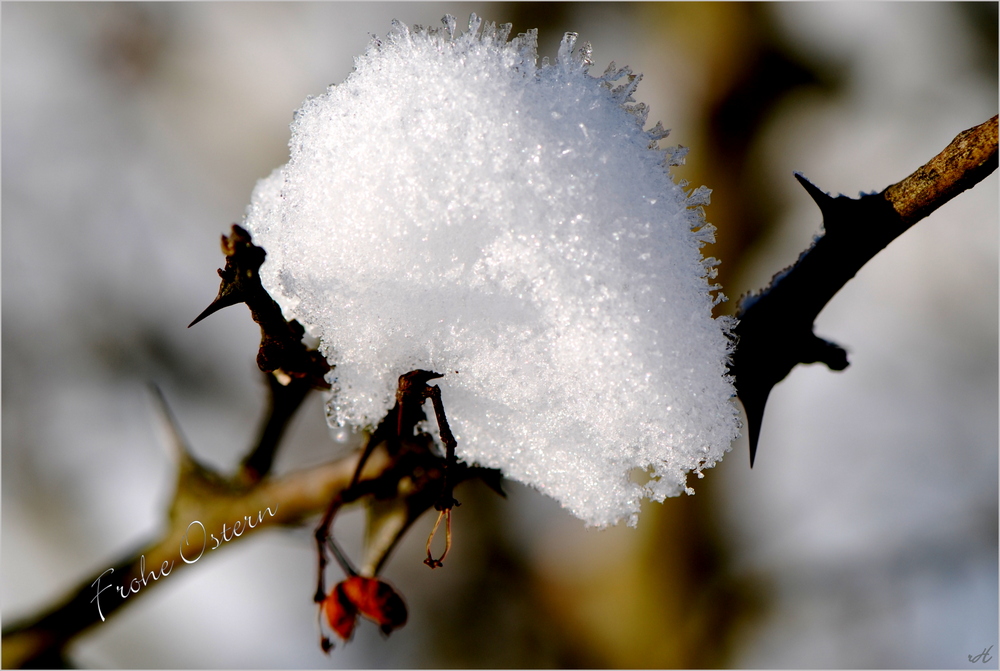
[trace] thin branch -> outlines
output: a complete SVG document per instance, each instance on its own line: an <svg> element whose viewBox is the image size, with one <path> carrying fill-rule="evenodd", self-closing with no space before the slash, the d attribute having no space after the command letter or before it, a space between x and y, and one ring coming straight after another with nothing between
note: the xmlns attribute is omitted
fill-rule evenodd
<svg viewBox="0 0 1000 671"><path fill-rule="evenodd" d="M283 385L273 373L265 373L269 388L269 400L265 418L261 426L255 448L244 459L241 465L241 476L248 482L257 482L270 472L274 458L288 424L308 394L315 387L309 380L301 378L293 378Z"/></svg>
<svg viewBox="0 0 1000 671"><path fill-rule="evenodd" d="M188 456L180 464L177 488L169 513L166 528L157 538L135 551L100 568L58 603L41 614L5 627L2 643L3 668L56 665L71 640L134 601L156 585L170 580L174 574L213 554L215 550L243 539L261 529L277 526L297 526L326 509L328 503L348 486L358 465L359 454L355 452L335 461L275 478L265 479L252 486L242 486L208 471ZM371 453L361 483L379 478L391 464L384 450ZM128 596L121 598L118 588Z"/></svg>
<svg viewBox="0 0 1000 671"><path fill-rule="evenodd" d="M837 371L849 366L845 349L813 334L814 321L826 304L865 264L900 234L960 193L978 183L997 168L997 116L958 135L946 149L907 178L878 193L853 199L843 196L833 197L814 186L799 173L796 177L821 209L825 232L799 258L794 265L775 275L767 289L743 299L737 312L737 343L730 369L748 417L751 467L754 461L765 406L770 390L798 364L820 362Z"/></svg>
<svg viewBox="0 0 1000 671"><path fill-rule="evenodd" d="M168 433L171 450L178 462L177 484L163 534L87 579L47 611L4 628L2 665L6 668L66 666L65 648L75 637L109 617L178 570L264 526L296 526L326 510L317 538L320 552L318 601L324 597L325 548L331 521L342 505L368 496L368 537L360 575L375 576L410 525L446 493L450 502L452 486L476 477L502 495L500 471L454 463L454 439L444 417L438 388L425 383L442 375L420 370L401 375L397 403L370 436L364 449L333 462L276 478L267 476L288 423L311 388L330 388L323 376L331 369L321 354L304 346L302 325L284 320L279 307L262 287L257 273L266 255L240 226L233 225L231 235L221 237L226 264L217 298L190 325L221 309L244 301L262 334L257 363L268 379L270 398L257 440L234 477L225 477L195 460L159 388L152 388ZM422 406L431 389L448 460L435 454L432 436L414 429L425 417Z"/></svg>
<svg viewBox="0 0 1000 671"><path fill-rule="evenodd" d="M331 367L319 352L308 350L302 342L305 330L296 320L286 321L278 305L261 285L258 271L266 256L265 251L252 243L249 232L234 223L229 236L222 235L221 246L226 258L226 267L217 271L221 279L219 292L211 304L189 324L189 328L223 308L240 303L247 303L253 319L260 327L262 336L257 359L258 367L265 372L274 372L281 384L288 384L288 379L301 378L307 380L316 388L330 389L324 377Z"/></svg>
<svg viewBox="0 0 1000 671"><path fill-rule="evenodd" d="M368 452L385 441L391 454L399 453L401 439L411 436L417 424L426 419L422 406L426 397L425 392L429 380L441 378L442 374L423 370L414 370L399 377L397 387L395 404L376 428L370 438L360 463L364 464Z"/></svg>
<svg viewBox="0 0 1000 671"><path fill-rule="evenodd" d="M892 205L907 227L925 217L960 193L974 186L997 168L998 126L998 117L994 116L989 121L960 133L948 147L926 164L902 181L885 189L882 194Z"/></svg>
<svg viewBox="0 0 1000 671"><path fill-rule="evenodd" d="M371 449L359 450L336 461L283 475L249 482L241 471L229 479L195 460L159 390L154 387L173 453L178 462L177 483L163 532L154 540L99 569L45 612L6 627L2 637L3 668L66 666L65 648L74 638L121 610L175 573L264 527L298 526L326 511L317 540L325 546L327 528L340 507L368 496L369 534L360 575L375 576L410 525L439 499L445 484L443 459L434 453L432 437L424 432L398 437L396 441L380 440ZM457 463L449 472L449 487L476 477L502 495L500 471ZM321 552L319 597L323 595L322 574L325 563ZM384 421L395 426L395 415L390 413Z"/></svg>
<svg viewBox="0 0 1000 671"><path fill-rule="evenodd" d="M330 389L325 377L330 370L329 364L319 352L307 348L303 342L304 329L298 322L285 320L280 308L262 286L258 272L266 257L265 250L254 245L248 232L238 225L233 225L229 236L221 236L221 247L226 259L225 268L217 270L221 280L217 296L210 305L189 324L189 328L223 308L245 302L261 331L261 339L257 359L258 368L266 374L269 388L269 406L255 446L242 461L240 476L246 484L257 482L269 473L282 437L289 422L311 389Z"/></svg>

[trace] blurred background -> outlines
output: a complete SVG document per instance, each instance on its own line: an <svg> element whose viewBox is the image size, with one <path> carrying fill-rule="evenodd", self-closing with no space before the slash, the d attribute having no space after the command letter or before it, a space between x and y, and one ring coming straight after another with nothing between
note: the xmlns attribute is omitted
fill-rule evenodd
<svg viewBox="0 0 1000 671"><path fill-rule="evenodd" d="M4 625L34 613L158 533L175 477L145 383L161 385L198 457L225 472L234 470L254 435L266 389L254 362L259 333L244 308L229 308L189 331L185 327L217 294L220 235L241 218L255 181L287 160L288 123L302 100L345 78L371 37L387 33L391 20L435 25L445 13L514 23L514 33L540 28L540 55L553 57L563 32L573 30L592 43L597 73L613 60L645 75L636 95L691 153L677 176L715 189L707 217L718 227L718 243L705 252L722 259L723 313L791 262L820 230L819 212L791 176L797 169L826 191L854 196L898 182L968 128L997 113L997 4L845 3L766 4L3 3L2 10L2 524L0 596ZM410 622L386 641L366 622L351 643L324 657L317 644L312 528L264 531L173 577L73 643L70 658L81 667L187 668L468 667L996 667L998 619L998 196L996 174L911 229L866 266L818 318L817 333L848 347L852 364L844 373L799 366L771 395L753 471L743 441L686 496L646 506L637 529L588 530L551 500L513 483L506 501L475 485L460 489L454 552L444 570L431 572L420 562L431 519L423 519L391 559L386 574L410 604ZM338 454L316 394L300 412L276 463L278 473L328 460ZM359 547L360 519L354 514L337 526L349 549ZM988 664L967 660L994 645Z"/></svg>

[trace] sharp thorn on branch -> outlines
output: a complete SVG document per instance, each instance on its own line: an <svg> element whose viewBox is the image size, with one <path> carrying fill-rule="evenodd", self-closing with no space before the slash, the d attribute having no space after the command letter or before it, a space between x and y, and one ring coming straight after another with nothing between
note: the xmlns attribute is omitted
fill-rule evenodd
<svg viewBox="0 0 1000 671"><path fill-rule="evenodd" d="M817 336L813 335L803 352L801 363L814 363L819 362L823 363L832 370L837 371L845 370L849 365L846 350L838 345Z"/></svg>
<svg viewBox="0 0 1000 671"><path fill-rule="evenodd" d="M169 449L179 463L194 463L194 458L191 453L189 446L182 433L178 421L170 408L160 387L154 381L149 381L147 385L153 398L157 413L166 431L169 441Z"/></svg>
<svg viewBox="0 0 1000 671"><path fill-rule="evenodd" d="M747 426L749 445L750 467L753 468L761 429L764 410L770 389L762 393L752 394L745 394L739 397L743 405L747 418Z"/></svg>
<svg viewBox="0 0 1000 671"><path fill-rule="evenodd" d="M189 324L187 328L192 327L206 318L224 308L240 303L244 301L242 297L235 293L230 293L226 295L220 295L201 313Z"/></svg>
<svg viewBox="0 0 1000 671"><path fill-rule="evenodd" d="M843 196L834 197L815 186L798 171L793 174L822 212L824 231L793 265L775 276L769 287L741 302L734 331L738 343L729 367L740 399L746 411L751 467L754 462L764 410L770 391L799 364L821 362L837 372L849 366L845 349L812 333L816 317L839 290L872 258L910 227L961 192L977 184L997 168L998 116L961 133L940 153L903 180L881 191L854 199Z"/></svg>
<svg viewBox="0 0 1000 671"><path fill-rule="evenodd" d="M817 187L807 178L800 172L793 173L796 180L800 183L820 209L823 214L826 214L835 198Z"/></svg>

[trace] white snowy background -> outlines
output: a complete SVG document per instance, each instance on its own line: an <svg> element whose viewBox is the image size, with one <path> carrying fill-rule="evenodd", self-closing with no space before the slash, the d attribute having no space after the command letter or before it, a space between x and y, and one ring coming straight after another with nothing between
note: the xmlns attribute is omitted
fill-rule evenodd
<svg viewBox="0 0 1000 671"><path fill-rule="evenodd" d="M188 331L185 327L217 291L218 236L241 217L255 181L287 160L288 122L304 98L344 79L372 34L385 34L392 18L430 25L446 13L505 21L506 5L356 4L4 4L2 8L2 527L0 596L5 624L36 610L155 534L174 474L144 386L150 378L161 384L198 456L222 469L235 468L251 436L264 393L254 363L258 332L243 308L230 308ZM742 443L712 472L722 527L737 573L765 581L771 607L742 631L728 663L756 667L959 667L997 665L997 179L995 174L909 231L863 269L818 318L817 333L848 347L852 367L837 375L817 366L797 368L772 394L753 471ZM780 204L773 227L742 260L722 258L741 270L725 291L733 300L791 262L819 229L818 213L790 174L800 169L821 188L853 196L899 180L939 151L959 132L996 114L995 42L991 69L979 67L975 21L988 21L996 38L996 16L946 5L810 3L769 6L774 26L793 47L835 69L844 82L834 95L792 94L768 117L751 150ZM405 667L435 665L428 605L461 583L461 547L444 573L395 557L390 574L410 603L411 622L386 642L364 625L353 643L325 658L319 650L311 597L315 570L310 530L261 534L168 581L73 645L73 661L93 667ZM612 59L645 74L637 95L696 157L701 62L678 46L692 42L628 5L571 5L541 42L542 55L553 56L563 29L592 42L598 72ZM514 486L504 514L525 557L569 573L631 547L630 530L593 531L541 496ZM276 466L281 471L334 456L316 397L302 411ZM995 658L985 665L966 660L992 644Z"/></svg>

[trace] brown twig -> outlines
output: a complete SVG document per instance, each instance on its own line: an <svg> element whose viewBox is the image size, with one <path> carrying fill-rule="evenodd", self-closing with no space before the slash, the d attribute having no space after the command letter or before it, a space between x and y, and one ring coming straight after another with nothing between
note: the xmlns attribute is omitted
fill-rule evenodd
<svg viewBox="0 0 1000 671"><path fill-rule="evenodd" d="M998 154L998 116L994 117L982 124L962 132L937 156L902 181L886 188L881 195L890 202L904 224L908 227L925 217L960 193L974 186L997 168Z"/></svg>
<svg viewBox="0 0 1000 671"><path fill-rule="evenodd" d="M240 475L247 483L259 481L270 472L276 453L288 424L308 394L315 387L309 380L302 378L293 378L284 386L273 373L264 373L269 389L268 405L255 446L242 461Z"/></svg>
<svg viewBox="0 0 1000 671"><path fill-rule="evenodd" d="M182 545L190 545L187 535L193 524L207 543L213 531L218 529L214 550L263 524L262 511L267 511L267 521L277 525L297 524L323 510L334 495L346 488L359 468L357 455L327 465L275 479L266 479L287 424L311 389L330 387L323 377L330 369L323 356L302 344L303 328L296 322L285 321L278 306L261 286L258 271L266 255L243 228L233 225L231 235L221 237L227 266L218 271L222 281L216 299L192 322L192 326L222 308L245 302L262 335L257 361L269 382L269 401L257 440L234 477L226 478L201 465L193 458L158 388L153 389L169 431L179 467L175 495L170 508L167 530L159 539L122 558L80 586L58 604L42 614L6 627L3 636L3 667L64 665L65 644L102 620L171 574L189 564ZM365 472L375 478L386 460L375 460Z"/></svg>
<svg viewBox="0 0 1000 671"><path fill-rule="evenodd" d="M286 321L279 307L262 286L258 272L266 257L265 250L254 245L248 232L238 225L233 225L230 235L221 237L221 247L226 259L225 268L217 270L221 280L217 298L189 324L189 328L223 308L245 302L261 331L261 340L257 357L258 367L266 374L269 390L269 407L254 448L242 461L240 477L247 483L256 482L268 474L275 458L275 454L288 423L311 389L330 389L325 377L331 367L319 352L308 349L303 342L304 328L296 321Z"/></svg>
<svg viewBox="0 0 1000 671"><path fill-rule="evenodd" d="M359 473L367 458L367 452L373 449L384 441L391 454L398 453L403 438L412 437L417 424L426 419L423 409L423 404L427 397L428 381L443 377L440 373L422 370L415 370L400 376L398 380L395 404L376 428L370 438L360 461Z"/></svg>
<svg viewBox="0 0 1000 671"><path fill-rule="evenodd" d="M443 377L434 371L415 370L399 376L395 404L369 438L349 487L331 502L315 533L318 557L318 580L314 601L321 602L327 597L325 583L326 549L336 552L331 533L333 520L343 503L371 494L375 502L392 501L402 503L402 507L377 509L374 504L369 509L369 532L378 518L395 519L391 534L369 534L369 538L381 539L368 545L376 553L365 561L365 569L371 570L369 577L376 575L394 545L409 526L433 504L441 513L428 540L428 558L431 559L429 547L443 515L447 518L446 553L451 543L451 509L459 504L453 497L453 487L471 476L482 478L501 495L499 471L468 466L457 462L455 451L457 444L446 417L439 387L426 382ZM375 489L360 486L361 473L372 450L383 445L392 460L396 461L394 487L387 487L388 477ZM444 459L434 453L432 437L422 432L414 433L419 422L426 419L422 404L431 398L445 451ZM424 562L433 568L440 567L442 558Z"/></svg>
<svg viewBox="0 0 1000 671"><path fill-rule="evenodd" d="M958 135L946 149L907 178L877 193L855 199L829 196L798 173L796 177L821 209L825 233L790 267L775 276L763 292L743 298L737 312L736 347L730 369L747 414L751 467L754 461L765 406L770 390L800 363L822 362L834 370L844 370L848 365L846 350L813 334L814 321L826 304L870 259L919 220L993 172L997 166L997 116Z"/></svg>
<svg viewBox="0 0 1000 671"><path fill-rule="evenodd" d="M58 603L41 614L5 627L2 648L4 668L56 665L62 659L67 644L82 633L136 600L157 584L168 581L173 575L221 547L242 539L260 529L275 526L296 526L325 509L330 501L348 486L357 466L359 455L354 453L336 461L246 486L237 479L227 480L194 461L175 430L172 440L181 453L176 491L169 512L165 530L154 540L122 558L99 568ZM374 451L366 467L364 478L378 478L391 463L383 451ZM120 586L130 595L123 599L116 593ZM137 591L129 593L136 580L139 586ZM161 574L165 561L168 567L166 576ZM95 599L98 588L102 590L98 603ZM218 546L211 537L212 533L219 541Z"/></svg>
<svg viewBox="0 0 1000 671"><path fill-rule="evenodd" d="M319 352L308 350L302 342L305 329L296 321L286 321L278 305L260 284L259 270L266 256L265 251L252 243L249 232L234 223L230 236L222 235L221 248L226 257L226 267L218 271L221 281L218 295L208 307L191 322L189 328L223 308L240 303L246 303L254 320L261 328L261 341L257 358L258 367L265 372L275 372L278 380L283 384L288 384L289 379L300 378L308 381L312 387L330 389L324 377L331 367Z"/></svg>
<svg viewBox="0 0 1000 671"><path fill-rule="evenodd" d="M440 388L436 385L429 385L425 391L425 395L431 399L439 429L439 434L446 449L444 464L444 472L442 492L434 508L445 513L453 507L459 505L452 495L452 484L449 474L449 469L453 468L456 460L455 451L457 443L452 433L444 410ZM448 544L450 548L450 513L448 519Z"/></svg>
<svg viewBox="0 0 1000 671"><path fill-rule="evenodd" d="M425 511L451 497L452 488L467 479L478 478L502 495L500 471L455 463L455 441L445 418L439 388L426 385L440 374L418 370L401 376L396 404L369 438L364 450L324 465L276 478L267 476L287 424L311 388L329 388L323 377L330 367L318 352L308 350L302 342L303 328L296 322L285 321L277 305L264 290L257 274L265 253L251 242L246 230L234 225L230 236L221 238L227 260L217 298L191 325L226 306L245 301L263 333L257 363L268 378L270 397L259 435L236 475L226 478L196 461L160 391L153 387L178 465L177 483L164 532L158 538L97 572L45 612L7 626L3 634L3 668L66 666L65 649L71 641L172 575L224 545L250 534L261 526L295 526L325 510L316 538L319 545L319 582L316 601L324 599L325 546L332 541L328 530L341 506L368 497L369 524L366 554L357 576L375 577L406 530ZM432 398L446 452L445 459L435 453L432 437L414 429L425 417L422 406L426 398ZM355 572L345 557L340 556L346 572Z"/></svg>
<svg viewBox="0 0 1000 671"><path fill-rule="evenodd" d="M402 440L392 455L385 440L368 452L364 468L359 470L361 451L316 467L249 483L238 474L228 479L201 464L192 456L168 407L160 405L178 467L177 484L163 533L158 538L93 573L59 602L38 615L24 619L4 628L2 667L8 668L65 666L64 649L74 638L116 613L177 572L264 527L298 526L326 510L322 529L327 529L341 506L369 496L370 535L366 555L357 573L366 576L375 576L410 525L439 499L443 481L442 458L433 453L431 436L422 433ZM451 473L452 485L477 477L502 495L499 471L457 464ZM122 599L117 588L129 595ZM324 545L328 538L316 536ZM324 565L321 558L320 581Z"/></svg>

